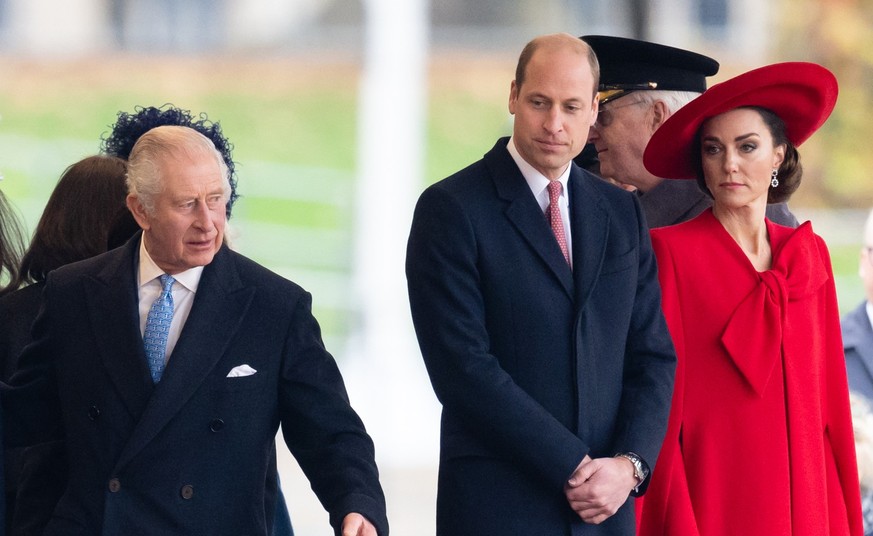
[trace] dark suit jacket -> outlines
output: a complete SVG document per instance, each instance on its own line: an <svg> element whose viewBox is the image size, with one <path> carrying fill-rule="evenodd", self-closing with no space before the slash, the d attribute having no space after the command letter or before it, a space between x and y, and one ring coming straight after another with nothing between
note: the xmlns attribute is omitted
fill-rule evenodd
<svg viewBox="0 0 873 536"><path fill-rule="evenodd" d="M712 205L713 200L702 191L694 180L685 180L667 179L654 188L647 192L640 194L640 200L650 229L681 223L697 216ZM788 208L787 203L767 204L766 217L778 224L794 228L798 227L798 221Z"/></svg>
<svg viewBox="0 0 873 536"><path fill-rule="evenodd" d="M873 402L873 331L866 309L866 300L856 308L843 317L841 324L847 371L850 390L866 397L869 401Z"/></svg>
<svg viewBox="0 0 873 536"><path fill-rule="evenodd" d="M425 190L417 204L407 251L407 276L413 318L422 353L436 394L443 405L437 519L438 534L622 534L633 534L632 500L601 526L585 525L569 507L562 488L584 456L601 457L627 451L637 452L653 468L666 427L676 358L660 307L660 294L649 237L636 196L615 187L573 165L569 182L574 269L569 270L544 215L501 139L482 160Z"/></svg>
<svg viewBox="0 0 873 536"><path fill-rule="evenodd" d="M302 467L336 528L347 513L357 511L369 518L383 535L388 533L384 498L378 479L372 442L351 407L338 369L321 342L319 327L310 312L310 294L224 246L204 270L192 309L160 383L151 384L139 329L135 265L139 242L138 236L125 246L89 260L65 266L50 274L44 294L44 308L34 325L34 341L21 356L20 369L3 393L7 443L16 444L65 438L70 465L67 487L45 534L70 535L202 534L235 536L268 534L274 515L276 485L273 443L280 422L286 443ZM230 370L245 363L258 372L246 377L226 377Z"/></svg>

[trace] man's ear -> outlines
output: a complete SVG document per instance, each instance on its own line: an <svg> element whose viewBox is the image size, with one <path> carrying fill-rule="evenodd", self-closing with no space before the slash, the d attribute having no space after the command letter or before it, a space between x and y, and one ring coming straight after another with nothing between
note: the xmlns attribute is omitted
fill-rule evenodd
<svg viewBox="0 0 873 536"><path fill-rule="evenodd" d="M150 227L150 221L149 216L144 206L138 197L132 194L129 194L126 199L126 204L131 213L138 224L143 230L148 230Z"/></svg>
<svg viewBox="0 0 873 536"><path fill-rule="evenodd" d="M508 106L509 113L514 116L516 112L516 107L518 95L518 88L514 79L511 84Z"/></svg>
<svg viewBox="0 0 873 536"><path fill-rule="evenodd" d="M591 111L592 111L592 119L589 125L589 128L593 126L596 122L599 114L599 109L600 93L596 93L593 99Z"/></svg>
<svg viewBox="0 0 873 536"><path fill-rule="evenodd" d="M666 104L661 100L656 100L652 105L652 111L650 127L652 133L656 130L672 115Z"/></svg>

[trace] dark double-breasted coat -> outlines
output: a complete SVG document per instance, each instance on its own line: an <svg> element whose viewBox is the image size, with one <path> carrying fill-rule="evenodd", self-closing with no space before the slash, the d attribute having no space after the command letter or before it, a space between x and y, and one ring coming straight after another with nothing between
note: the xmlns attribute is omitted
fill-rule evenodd
<svg viewBox="0 0 873 536"><path fill-rule="evenodd" d="M274 441L280 422L286 443L308 477L336 529L345 514L355 511L368 516L382 535L387 534L384 495L379 484L372 442L349 403L337 365L322 344L319 327L310 312L310 296L303 289L223 246L203 271L191 311L159 384L151 383L140 334L135 268L140 235L125 246L92 259L65 266L51 273L45 289L43 309L34 326L34 343L24 351L12 387L2 390L7 443L27 443L62 437L66 443L70 469L65 490L45 534L58 535L268 535L275 503ZM244 364L257 372L246 376L228 377L229 372Z"/></svg>
<svg viewBox="0 0 873 536"><path fill-rule="evenodd" d="M572 164L569 183L573 270L566 264L549 225L502 139L478 162L424 191L417 205L407 250L407 278L413 318L422 353L435 391L442 404L441 447L436 529L439 535L634 534L632 500L602 525L585 525L569 507L562 488L585 455L597 458L627 451L638 453L653 467L664 434L672 389L676 356L661 312L655 262L638 199Z"/></svg>

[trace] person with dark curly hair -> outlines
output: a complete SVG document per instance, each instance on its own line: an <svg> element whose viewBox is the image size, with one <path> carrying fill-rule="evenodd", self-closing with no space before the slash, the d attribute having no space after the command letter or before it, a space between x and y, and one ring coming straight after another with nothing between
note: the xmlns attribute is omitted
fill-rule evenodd
<svg viewBox="0 0 873 536"><path fill-rule="evenodd" d="M147 106L136 106L133 113L119 112L110 134L102 137L101 152L127 160L136 141L146 132L156 127L169 125L189 127L199 132L211 140L221 155L228 169L231 193L228 199L226 211L227 217L231 216L232 207L239 196L236 191L237 179L232 153L233 146L223 134L219 122L210 120L204 112L196 116L191 112L168 103L159 107Z"/></svg>

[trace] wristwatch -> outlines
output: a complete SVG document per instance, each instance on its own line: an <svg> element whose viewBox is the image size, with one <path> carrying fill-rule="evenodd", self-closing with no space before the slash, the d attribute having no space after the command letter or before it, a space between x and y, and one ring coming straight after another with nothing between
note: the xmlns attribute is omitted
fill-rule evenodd
<svg viewBox="0 0 873 536"><path fill-rule="evenodd" d="M614 457L621 457L630 461L634 468L634 476L637 480L637 484L633 489L634 494L639 492L639 487L646 479L649 473L648 467L638 455L632 452L617 453Z"/></svg>

